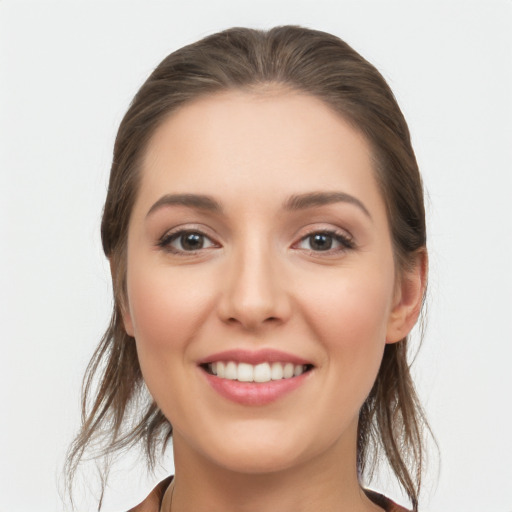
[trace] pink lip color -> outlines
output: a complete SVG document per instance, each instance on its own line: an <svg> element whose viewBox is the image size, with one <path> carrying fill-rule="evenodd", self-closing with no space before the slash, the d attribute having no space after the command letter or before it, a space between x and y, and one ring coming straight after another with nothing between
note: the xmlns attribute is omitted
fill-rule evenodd
<svg viewBox="0 0 512 512"><path fill-rule="evenodd" d="M302 385L309 376L311 372L304 373L297 377L266 382L264 383L242 382L220 378L210 374L203 370L203 373L211 387L222 396L236 403L255 406L265 405L277 400Z"/></svg>
<svg viewBox="0 0 512 512"><path fill-rule="evenodd" d="M245 382L220 378L205 371L200 365L221 361L227 362L232 361L238 363L242 362L254 365L266 362L292 363L296 365L311 365L311 362L292 354L272 349L263 349L254 351L237 349L233 349L212 354L198 361L200 369L213 389L222 396L236 403L247 405L265 405L277 400L302 385L310 375L310 371L304 373L297 377L266 382L265 383Z"/></svg>
<svg viewBox="0 0 512 512"><path fill-rule="evenodd" d="M237 363L242 362L254 365L266 362L280 362L285 363L290 362L296 365L302 365L311 364L311 362L291 354L284 352L271 349L265 349L254 351L235 349L216 353L208 356L198 361L198 365L220 361L233 361Z"/></svg>

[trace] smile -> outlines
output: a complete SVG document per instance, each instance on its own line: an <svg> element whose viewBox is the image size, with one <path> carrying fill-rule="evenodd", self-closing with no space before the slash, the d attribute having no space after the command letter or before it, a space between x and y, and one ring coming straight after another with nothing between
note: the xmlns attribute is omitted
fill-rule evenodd
<svg viewBox="0 0 512 512"><path fill-rule="evenodd" d="M281 363L283 362L264 362L255 365L243 362L225 361L217 361L212 363L208 363L204 366L207 372L222 379L233 380L241 382L249 382L264 383L297 377L310 370L313 365L303 364L295 364L291 362Z"/></svg>
<svg viewBox="0 0 512 512"><path fill-rule="evenodd" d="M213 390L229 401L246 406L262 406L278 400L304 385L310 380L315 366L312 362L293 354L271 349L263 349L254 351L235 349L212 354L197 362L202 374Z"/></svg>

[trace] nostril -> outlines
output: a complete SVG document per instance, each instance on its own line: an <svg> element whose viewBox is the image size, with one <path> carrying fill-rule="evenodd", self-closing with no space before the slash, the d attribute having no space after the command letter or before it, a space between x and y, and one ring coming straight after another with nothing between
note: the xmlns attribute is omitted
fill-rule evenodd
<svg viewBox="0 0 512 512"><path fill-rule="evenodd" d="M270 317L268 317L263 320L263 323L273 323L278 322L280 321L278 317L272 316ZM228 323L235 324L242 323L240 320L234 317L229 317L227 320Z"/></svg>

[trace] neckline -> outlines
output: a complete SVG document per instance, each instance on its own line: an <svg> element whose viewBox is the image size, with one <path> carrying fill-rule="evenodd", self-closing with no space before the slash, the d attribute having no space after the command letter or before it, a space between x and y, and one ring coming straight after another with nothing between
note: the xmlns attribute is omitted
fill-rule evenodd
<svg viewBox="0 0 512 512"><path fill-rule="evenodd" d="M151 492L144 501L135 507L129 510L128 512L161 512L163 504L167 505L170 499L170 493L167 492L169 489L174 477L173 474L160 482ZM366 495L373 503L382 508L384 512L410 512L382 494L369 489L363 489Z"/></svg>

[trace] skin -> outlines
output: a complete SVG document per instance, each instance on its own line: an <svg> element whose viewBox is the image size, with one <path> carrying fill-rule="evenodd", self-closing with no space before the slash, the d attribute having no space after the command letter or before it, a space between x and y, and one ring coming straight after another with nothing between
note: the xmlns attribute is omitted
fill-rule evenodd
<svg viewBox="0 0 512 512"><path fill-rule="evenodd" d="M374 176L370 149L366 139L321 101L311 96L278 89L252 92L230 91L194 101L171 115L153 135L142 164L140 188L130 221L127 254L127 299L123 318L127 332L135 338L143 375L150 392L174 428L175 478L172 512L197 511L381 511L361 492L356 471L356 442L358 413L376 378L385 344L400 341L415 324L423 296L426 263L423 256L408 274L396 274L386 209ZM224 398L211 388L197 362L210 354L234 348L253 350L272 348L300 356L315 365L300 387L270 404L258 406L238 404ZM345 200L293 210L283 207L291 196L314 192L341 192L357 199L364 207ZM215 199L223 210L214 212L183 205L153 206L165 194L205 194ZM183 229L204 233L203 248L187 252L177 237L162 247L162 236ZM328 231L351 240L349 247L333 238L332 249L321 251L312 243L311 234Z"/></svg>

